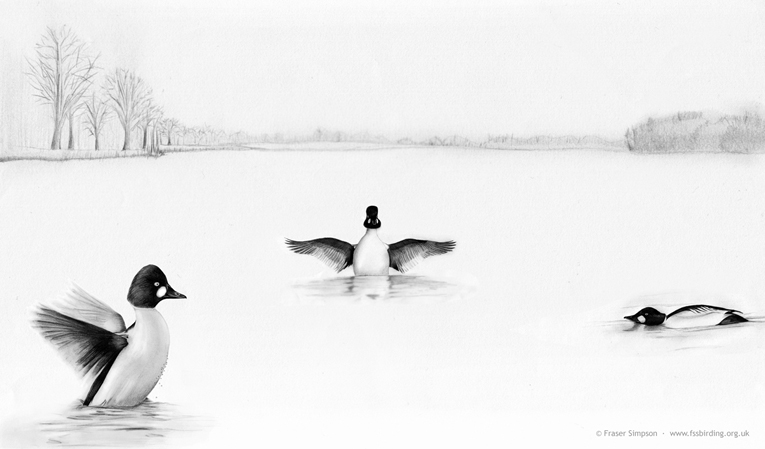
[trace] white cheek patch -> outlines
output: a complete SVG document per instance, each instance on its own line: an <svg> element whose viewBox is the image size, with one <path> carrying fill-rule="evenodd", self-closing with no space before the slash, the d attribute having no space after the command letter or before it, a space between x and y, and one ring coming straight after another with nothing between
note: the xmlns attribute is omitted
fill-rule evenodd
<svg viewBox="0 0 765 449"><path fill-rule="evenodd" d="M638 316L638 320L641 324L644 323L645 323L646 319L644 316Z"/></svg>
<svg viewBox="0 0 765 449"><path fill-rule="evenodd" d="M159 299L160 298L164 297L167 291L167 289L164 285L157 290L156 295Z"/></svg>

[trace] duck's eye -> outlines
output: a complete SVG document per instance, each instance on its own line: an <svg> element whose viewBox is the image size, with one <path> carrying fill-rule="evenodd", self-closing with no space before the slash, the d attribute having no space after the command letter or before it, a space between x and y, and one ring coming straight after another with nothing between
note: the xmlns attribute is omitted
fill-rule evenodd
<svg viewBox="0 0 765 449"><path fill-rule="evenodd" d="M159 287L160 283L159 282L155 282L154 285L155 287Z"/></svg>

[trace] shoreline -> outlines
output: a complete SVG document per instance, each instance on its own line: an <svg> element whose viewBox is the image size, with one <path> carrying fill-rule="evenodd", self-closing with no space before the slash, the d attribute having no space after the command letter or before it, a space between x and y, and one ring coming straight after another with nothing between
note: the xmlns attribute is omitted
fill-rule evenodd
<svg viewBox="0 0 765 449"><path fill-rule="evenodd" d="M174 153L185 153L215 151L250 151L273 152L298 152L302 151L319 152L347 152L393 150L412 148L423 149L453 149L469 151L476 150L507 151L569 151L584 150L614 152L628 152L626 146L564 145L542 145L536 146L522 145L505 148L486 146L435 145L417 144L377 143L361 142L319 142L269 143L255 143L209 146L161 146L158 154L149 154L141 150L98 150L43 150L39 149L10 152L0 152L0 163L16 161L37 160L51 162L63 162L73 160L90 160L136 158L140 157L149 158L157 158Z"/></svg>

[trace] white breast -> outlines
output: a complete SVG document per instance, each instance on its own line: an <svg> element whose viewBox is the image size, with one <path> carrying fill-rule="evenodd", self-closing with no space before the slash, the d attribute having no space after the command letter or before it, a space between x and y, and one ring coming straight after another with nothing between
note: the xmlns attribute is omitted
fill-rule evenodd
<svg viewBox="0 0 765 449"><path fill-rule="evenodd" d="M136 325L128 331L128 344L120 353L107 375L106 379L91 403L92 406L119 407L134 406L142 402L154 388L162 374L169 354L169 332L166 322L159 312L153 308L136 308Z"/></svg>
<svg viewBox="0 0 765 449"><path fill-rule="evenodd" d="M362 238L356 246L353 256L353 267L355 275L388 275L390 260L389 262L388 245L380 240L375 229L368 229L366 234Z"/></svg>

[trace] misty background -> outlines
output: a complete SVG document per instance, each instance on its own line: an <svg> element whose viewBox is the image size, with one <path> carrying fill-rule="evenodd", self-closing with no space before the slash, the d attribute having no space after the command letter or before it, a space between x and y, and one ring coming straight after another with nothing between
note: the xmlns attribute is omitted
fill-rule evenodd
<svg viewBox="0 0 765 449"><path fill-rule="evenodd" d="M670 114L680 110L717 110L734 113L759 107L765 96L765 35L760 29L765 20L765 5L759 2L642 2L633 5L614 2L441 2L353 4L349 2L193 2L2 2L0 90L2 108L0 134L4 145L47 145L51 131L49 106L36 103L24 72L46 27L68 25L99 57L98 65L108 73L118 66L133 70L147 82L167 114L184 122L252 133L310 134L318 127L352 133L367 132L395 139L457 134L476 140L491 134L593 134L620 139L627 128L648 116ZM81 130L81 145L89 137Z"/></svg>

